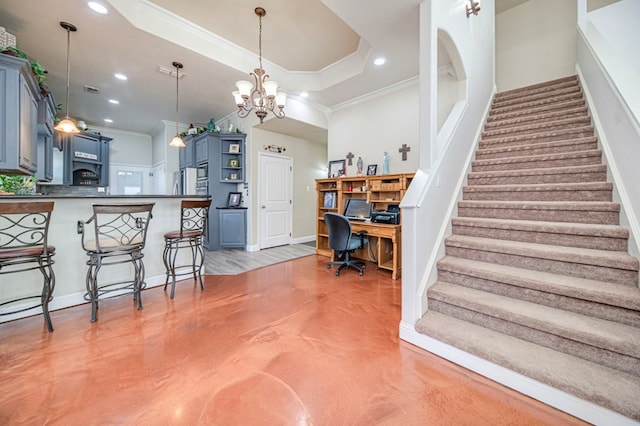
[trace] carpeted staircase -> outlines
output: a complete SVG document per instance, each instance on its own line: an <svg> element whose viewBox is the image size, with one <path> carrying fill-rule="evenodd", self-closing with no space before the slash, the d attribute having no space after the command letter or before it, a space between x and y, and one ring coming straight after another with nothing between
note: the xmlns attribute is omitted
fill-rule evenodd
<svg viewBox="0 0 640 426"><path fill-rule="evenodd" d="M438 263L438 281L428 289L428 311L415 327L419 332L507 368L636 420L640 420L640 291L638 287L639 261L627 253L628 230L618 226L620 206L612 201L613 184L606 182L606 171L578 80L574 76L496 94L458 208L458 217L452 219L452 235L445 240L446 254Z"/></svg>

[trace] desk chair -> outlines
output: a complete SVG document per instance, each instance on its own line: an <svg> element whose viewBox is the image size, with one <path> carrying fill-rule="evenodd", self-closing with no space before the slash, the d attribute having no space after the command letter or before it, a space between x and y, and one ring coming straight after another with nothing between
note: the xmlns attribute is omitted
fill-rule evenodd
<svg viewBox="0 0 640 426"><path fill-rule="evenodd" d="M98 301L102 298L113 297L128 293L133 293L133 297L137 302L137 309L142 310L141 291L145 286L144 277L143 251L149 222L152 217L151 212L155 203L144 203L140 204L93 204L93 215L86 221L78 220L77 231L81 236L81 243L89 258L86 263L89 267L87 274L86 283L87 292L83 297L92 303L91 322L95 322L97 318ZM98 274L102 267L130 262L134 268L134 276L129 280L110 283L98 283ZM94 224L92 235L93 239L86 239L85 230L90 223Z"/></svg>
<svg viewBox="0 0 640 426"><path fill-rule="evenodd" d="M0 303L0 308L8 305L15 306L12 311L4 310L0 315L7 315L25 311L42 306L45 323L49 332L53 331L48 305L52 297L55 284L55 277L52 267L54 261L55 247L48 245L48 231L51 213L55 202L0 202L0 275L9 274L39 269L44 279L41 293L37 295L26 295L21 291L22 297ZM2 277L0 283L18 288L27 286L18 278L9 283L7 278ZM31 299L37 299L39 303L20 303Z"/></svg>
<svg viewBox="0 0 640 426"><path fill-rule="evenodd" d="M164 234L165 246L163 254L163 259L166 270L166 278L164 289L166 291L170 275L172 280L170 298L173 299L175 290L176 276L192 274L194 281L198 280L201 290L204 290L201 273L204 262L204 253L202 245L205 233L209 208L212 200L181 200L181 218L179 231L172 231ZM176 265L176 260L179 249L189 247L191 252L191 260L189 264L180 265Z"/></svg>
<svg viewBox="0 0 640 426"><path fill-rule="evenodd" d="M329 261L326 269L330 269L332 265L339 265L335 273L338 277L341 270L345 268L352 268L358 271L361 277L363 274L363 269L365 266L365 261L357 260L352 261L350 258L350 253L359 248L363 248L365 243L368 243L368 239L364 237L366 231L361 231L356 234L352 234L352 229L350 221L344 216L336 213L327 212L323 214L325 222L328 228L329 240L329 244L338 258L345 258L339 261Z"/></svg>

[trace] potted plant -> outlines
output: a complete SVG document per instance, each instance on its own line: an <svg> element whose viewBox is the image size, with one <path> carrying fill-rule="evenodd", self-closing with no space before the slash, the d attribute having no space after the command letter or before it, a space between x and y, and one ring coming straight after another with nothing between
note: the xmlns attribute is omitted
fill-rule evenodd
<svg viewBox="0 0 640 426"><path fill-rule="evenodd" d="M49 91L45 83L47 76L47 70L40 64L36 61L28 58L27 54L23 51L17 46L7 46L1 53L20 58L28 60L33 74L40 88L42 96L46 96Z"/></svg>

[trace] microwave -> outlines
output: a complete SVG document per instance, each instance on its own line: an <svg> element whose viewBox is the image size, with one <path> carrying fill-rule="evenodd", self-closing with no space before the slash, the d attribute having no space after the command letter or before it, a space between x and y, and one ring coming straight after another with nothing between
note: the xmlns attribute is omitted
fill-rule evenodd
<svg viewBox="0 0 640 426"><path fill-rule="evenodd" d="M208 180L208 163L201 163L197 165L197 172L196 177L197 175L197 180Z"/></svg>

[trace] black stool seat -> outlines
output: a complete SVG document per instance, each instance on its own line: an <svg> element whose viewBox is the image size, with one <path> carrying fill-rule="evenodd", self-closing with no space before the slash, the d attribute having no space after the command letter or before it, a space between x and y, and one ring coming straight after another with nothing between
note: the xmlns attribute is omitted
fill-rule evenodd
<svg viewBox="0 0 640 426"><path fill-rule="evenodd" d="M43 283L41 292L37 295L30 295L9 299L0 303L1 315L7 315L42 307L45 324L49 332L53 331L48 305L52 299L55 286L55 275L52 267L54 263L55 247L48 244L48 230L54 202L1 202L0 207L0 275L5 275L39 269L43 276ZM30 285L16 277L13 281L3 277L0 282L3 286L26 287Z"/></svg>
<svg viewBox="0 0 640 426"><path fill-rule="evenodd" d="M144 276L143 250L145 246L148 224L152 216L151 212L155 203L141 203L137 204L93 204L93 215L86 221L78 221L78 234L82 235L81 240L82 246L89 258L86 263L89 267L87 271L85 300L91 301L92 307L91 322L96 322L99 299L118 296L127 293L133 293L133 297L137 302L137 309L142 310L141 290L145 287ZM134 268L134 276L127 280L107 283L98 281L98 274L103 266L131 263ZM87 225L93 223L93 232L87 231Z"/></svg>
<svg viewBox="0 0 640 426"><path fill-rule="evenodd" d="M174 298L176 280L176 276L193 275L194 282L198 281L201 289L204 289L201 274L204 262L203 239L206 231L208 211L211 204L210 200L181 200L181 211L180 230L164 233L165 245L163 256L166 271L165 292L170 278L172 282L170 298ZM177 260L178 252L184 248L189 248L191 256L188 263L182 263Z"/></svg>

